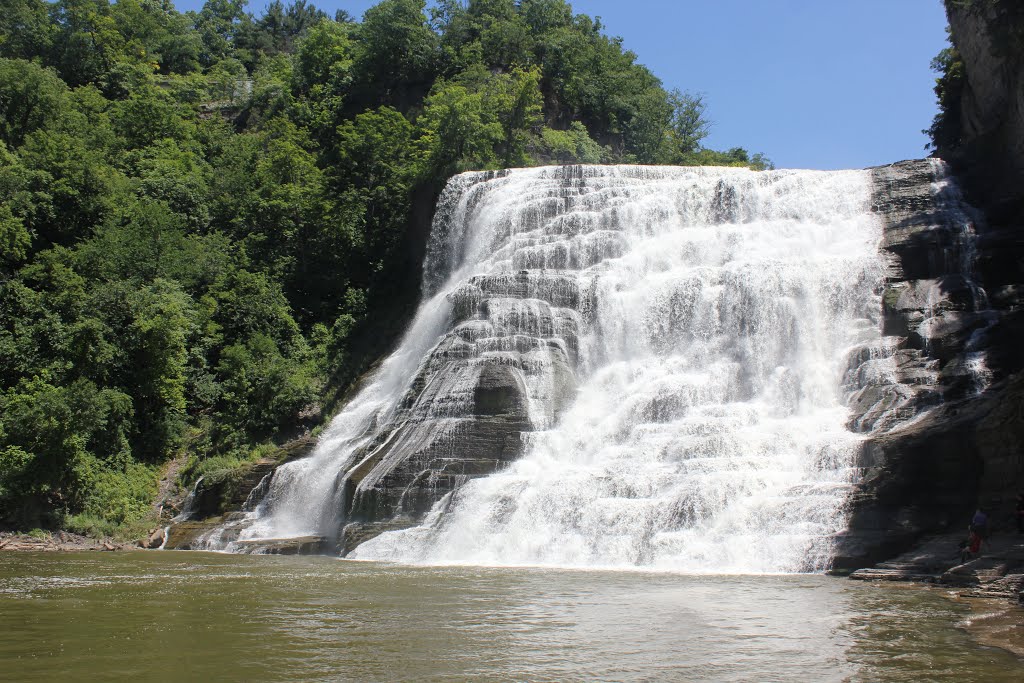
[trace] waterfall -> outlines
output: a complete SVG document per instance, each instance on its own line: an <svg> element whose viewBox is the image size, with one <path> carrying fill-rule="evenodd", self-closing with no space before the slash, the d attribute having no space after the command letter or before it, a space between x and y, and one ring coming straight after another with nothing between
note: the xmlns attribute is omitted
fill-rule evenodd
<svg viewBox="0 0 1024 683"><path fill-rule="evenodd" d="M834 534L844 529L844 504L855 477L859 435L850 431L844 376L855 350L880 345L881 226L870 211L871 176L862 170L837 172L620 166L616 167L551 167L459 175L450 182L438 206L424 271L424 300L401 344L330 425L311 457L278 468L263 502L238 526L241 540L314 534L334 536L380 522L349 557L410 562L635 567L701 572L787 572L828 567ZM210 547L232 547L223 529L206 540Z"/></svg>

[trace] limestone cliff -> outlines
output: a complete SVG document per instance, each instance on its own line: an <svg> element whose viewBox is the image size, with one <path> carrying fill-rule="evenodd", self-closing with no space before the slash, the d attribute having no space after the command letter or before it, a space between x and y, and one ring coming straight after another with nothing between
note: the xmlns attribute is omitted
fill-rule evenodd
<svg viewBox="0 0 1024 683"><path fill-rule="evenodd" d="M946 4L952 39L963 61L964 73L963 91L960 100L960 147L939 152L952 162L963 179L973 201L987 212L993 222L1018 221L1024 206L1024 7L1016 0L974 0L970 2L947 0Z"/></svg>
<svg viewBox="0 0 1024 683"><path fill-rule="evenodd" d="M987 223L982 213L956 200L956 186L943 176L942 162L921 160L875 169L874 208L885 225L883 248L892 258L883 297L883 330L888 344L877 355L892 357L894 373L869 376L855 396L853 426L871 434L861 453L862 479L851 501L850 531L841 539L837 568L860 566L901 553L924 534L964 527L976 503L993 509L996 525L1008 525L1015 493L1024 488L1024 373L1024 313L1019 304L1024 236L1017 230ZM881 415L900 417L898 425L880 424Z"/></svg>

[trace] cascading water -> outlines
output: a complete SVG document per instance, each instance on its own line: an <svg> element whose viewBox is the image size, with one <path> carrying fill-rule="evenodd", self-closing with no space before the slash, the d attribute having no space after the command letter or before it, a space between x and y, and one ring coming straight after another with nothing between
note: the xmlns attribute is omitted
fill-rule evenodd
<svg viewBox="0 0 1024 683"><path fill-rule="evenodd" d="M858 436L848 430L843 381L852 350L881 343L878 315L884 263L878 249L882 228L870 211L870 175L861 171L826 172L634 167L547 167L453 178L438 209L425 270L425 300L399 348L334 421L311 457L279 468L263 501L241 526L241 540L304 535L336 535L359 500L381 502L370 494L395 479L402 453L418 449L447 464L468 423L481 414L481 377L497 368L508 375L500 396L521 395L524 414L515 427L523 456L485 477L450 476L417 526L378 535L355 548L349 557L419 562L649 567L699 572L772 572L822 569L829 564L832 536L844 528L844 501L854 479ZM408 509L410 493L427 476L442 479L448 464L407 479L393 513ZM223 530L206 539L211 548L228 544Z"/></svg>

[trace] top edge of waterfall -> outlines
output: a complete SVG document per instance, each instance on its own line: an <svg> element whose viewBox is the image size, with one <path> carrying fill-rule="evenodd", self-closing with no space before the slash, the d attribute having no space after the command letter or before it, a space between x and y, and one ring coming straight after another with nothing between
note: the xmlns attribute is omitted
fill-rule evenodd
<svg viewBox="0 0 1024 683"><path fill-rule="evenodd" d="M747 167L711 165L680 166L676 165L606 164L549 164L551 165L484 170L467 170L452 176L449 182L459 178L474 178L483 176L487 179L494 179L517 175L533 175L544 176L550 174L558 175L568 170L579 169L594 173L586 173L585 177L596 177L599 173L614 170L626 176L632 175L639 176L666 175L678 172L700 175L709 172L723 172L733 174L782 174L799 173L832 174L854 173L869 171L874 168L883 168L893 164L864 168L824 169L796 168L781 168L758 170ZM944 163L941 159L929 158Z"/></svg>

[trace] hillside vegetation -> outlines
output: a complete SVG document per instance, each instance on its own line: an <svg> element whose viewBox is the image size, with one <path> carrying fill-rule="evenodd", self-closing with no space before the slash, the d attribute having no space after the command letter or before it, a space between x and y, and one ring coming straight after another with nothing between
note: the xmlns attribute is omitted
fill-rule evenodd
<svg viewBox="0 0 1024 683"><path fill-rule="evenodd" d="M0 525L108 533L149 515L161 469L170 458L188 456L184 479L228 470L321 423L343 391L392 341L418 295L422 235L411 227L452 173L559 162L767 165L740 148L718 153L700 146L709 126L701 97L668 90L596 19L574 12L563 0L441 0L427 14L423 0L383 0L357 22L343 12L331 18L303 0L287 6L275 1L258 17L245 11L245 0L209 0L199 12L178 13L169 0L12 0L0 15Z"/></svg>

